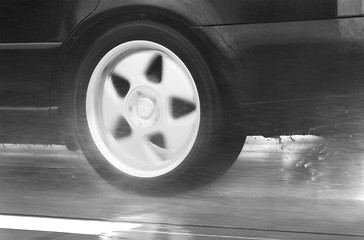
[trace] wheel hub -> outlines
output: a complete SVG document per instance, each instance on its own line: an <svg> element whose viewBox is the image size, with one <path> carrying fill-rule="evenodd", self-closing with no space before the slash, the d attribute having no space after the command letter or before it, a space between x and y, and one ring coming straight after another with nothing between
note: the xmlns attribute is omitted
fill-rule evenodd
<svg viewBox="0 0 364 240"><path fill-rule="evenodd" d="M135 126L140 130L144 131L145 130L149 130L157 125L157 124L161 118L162 113L162 109L161 102L157 93L152 89L148 87L144 86L137 88L131 92L129 96L127 96L127 104L128 108L126 118Z"/></svg>
<svg viewBox="0 0 364 240"><path fill-rule="evenodd" d="M143 119L150 119L152 116L154 112L154 108L155 108L154 104L152 100L146 97L144 97L139 100L138 101L136 105L137 111L138 116Z"/></svg>

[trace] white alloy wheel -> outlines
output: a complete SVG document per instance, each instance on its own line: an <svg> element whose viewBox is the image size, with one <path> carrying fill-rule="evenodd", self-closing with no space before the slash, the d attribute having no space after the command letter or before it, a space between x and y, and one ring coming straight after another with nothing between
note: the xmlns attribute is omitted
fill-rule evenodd
<svg viewBox="0 0 364 240"><path fill-rule="evenodd" d="M178 56L165 47L152 41L140 40L135 40L123 43L111 49L98 63L93 71L88 86L86 96L86 116L91 135L97 147L104 157L108 161L117 169L127 175L140 178L150 178L162 176L170 172L179 166L189 154L196 140L199 130L201 114L199 95L193 78L187 67Z"/></svg>

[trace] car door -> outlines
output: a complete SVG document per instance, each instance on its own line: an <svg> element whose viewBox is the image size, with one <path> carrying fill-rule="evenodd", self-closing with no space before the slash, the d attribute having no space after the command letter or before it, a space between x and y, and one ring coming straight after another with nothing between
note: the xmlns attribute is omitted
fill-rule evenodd
<svg viewBox="0 0 364 240"><path fill-rule="evenodd" d="M291 1L299 4L288 3L284 0L280 1L254 1L241 1L240 11L244 13L243 3L256 11L246 15L242 14L242 20L237 17L227 17L232 25L220 27L213 26L203 30L207 33L216 37L217 41L230 44L226 45L225 53L236 64L237 74L237 83L247 121L245 125L249 134L276 135L286 133L298 132L308 129L361 119L361 108L364 101L364 35L363 0L357 0L320 0ZM259 13L265 17L259 18ZM240 7L235 7L238 12Z"/></svg>
<svg viewBox="0 0 364 240"><path fill-rule="evenodd" d="M19 0L15 1L11 0L0 0L0 106L13 107L47 107L49 104L49 96L50 80L55 59L62 43L73 28L78 23L95 9L99 0Z"/></svg>

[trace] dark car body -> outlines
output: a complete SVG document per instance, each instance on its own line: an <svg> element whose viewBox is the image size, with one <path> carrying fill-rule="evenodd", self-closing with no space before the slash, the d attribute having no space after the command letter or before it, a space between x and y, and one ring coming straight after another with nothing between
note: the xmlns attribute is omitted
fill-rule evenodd
<svg viewBox="0 0 364 240"><path fill-rule="evenodd" d="M1 128L0 137L3 142L56 143L62 142L57 129L62 119L60 102L61 94L60 88L61 74L83 50L87 37L99 34L97 30L107 28L118 22L137 20L156 21L167 25L184 34L200 51L214 74L220 94L233 96L234 101L225 101L224 105L240 118L238 124L243 124L246 135L264 135L269 136L302 132L316 127L336 124L342 122L361 120L360 112L363 107L364 92L364 3L359 0L210 0L118 0L18 0L0 0L0 114Z"/></svg>

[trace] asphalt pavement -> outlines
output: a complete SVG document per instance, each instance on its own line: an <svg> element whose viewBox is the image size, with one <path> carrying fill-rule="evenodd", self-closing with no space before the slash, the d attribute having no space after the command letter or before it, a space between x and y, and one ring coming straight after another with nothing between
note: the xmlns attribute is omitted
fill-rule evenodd
<svg viewBox="0 0 364 240"><path fill-rule="evenodd" d="M7 144L0 147L0 239L34 240L47 239L67 240L72 239L96 239L103 240L128 239L364 239L364 125L345 125L324 130L324 136L317 136L321 129L314 129L310 135L283 136L279 138L266 138L259 136L250 136L235 164L225 175L209 185L170 196L148 196L117 189L99 177L89 165L80 152L70 152L62 145L17 145Z"/></svg>

